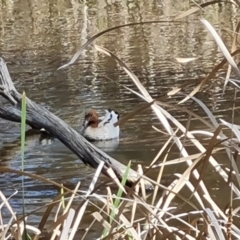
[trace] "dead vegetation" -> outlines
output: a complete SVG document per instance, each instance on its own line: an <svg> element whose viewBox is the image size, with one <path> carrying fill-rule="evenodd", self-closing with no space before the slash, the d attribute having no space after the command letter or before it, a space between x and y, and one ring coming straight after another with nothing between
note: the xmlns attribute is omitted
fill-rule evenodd
<svg viewBox="0 0 240 240"><path fill-rule="evenodd" d="M233 36L233 42L231 52L229 52L213 27L207 20L202 19L201 23L206 27L223 53L224 59L186 96L179 102L176 108L180 108L180 104L191 99L203 109L207 117L203 119L188 109L182 108L189 116L197 117L210 131L191 131L166 110L167 103L153 99L134 73L115 54L100 46L94 45L96 50L116 60L125 71L138 88L138 92L123 86L146 102L145 104L121 120L118 124L124 124L127 119L149 107L157 117L168 134L169 138L149 166L139 167L138 172L131 170L131 166L124 166L94 147L57 117L39 106L29 99L26 99L27 113L27 123L36 128L44 128L58 138L78 156L97 169L88 190L84 193L80 192L81 183L77 184L76 188L72 190L43 178L23 171L18 171L7 168L0 168L2 172L9 172L14 171L21 175L26 175L55 185L62 189L62 194L58 196L49 203L38 227L31 226L26 217L23 219L18 217L10 205L8 200L0 191L1 208L6 207L12 216L7 222L0 216L1 239L26 239L24 228L34 239L38 239L54 206L59 206L53 224L47 227L50 239L73 239L81 223L84 219L88 205L94 205L97 211L91 213L92 217L92 223L82 236L77 239L86 239L90 230L96 226L96 222L100 223L103 229L98 239L221 239L240 239L239 216L240 180L237 162L239 150L240 131L238 125L228 122L223 119L217 120L205 104L195 96L207 82L212 80L217 72L225 65L229 66L225 82L223 86L223 92L228 84L232 84L237 92L239 80L230 78L231 70L239 78L240 72L233 58L240 52L237 42L239 23ZM9 107L0 106L0 116L6 119L14 121L21 121L22 114L19 107L23 98L15 89L2 59L0 93L13 105ZM221 178L223 183L227 186L226 199L227 205L225 210L220 208L211 194L210 187L205 184L204 173L208 168L213 169L217 179ZM98 176L102 172L109 176L118 188L118 193L113 193L110 187L106 186L107 196L96 193ZM183 173L174 173L176 179L166 187L161 184L165 169L170 165L177 165L185 163L185 169ZM112 28L97 34L81 47L69 63L64 65L61 69L74 63L86 47L103 34L114 29L143 23L135 23ZM220 1L210 1L177 16L175 20L180 20L212 4L218 3ZM171 150L173 144L179 149L179 159L169 159L167 152ZM230 166L228 170L220 165L216 152L226 155L226 163ZM157 179L149 179L144 176L153 168L159 168ZM195 151L193 155L189 154L184 144L186 139L191 142ZM178 87L166 95L170 96L181 93L182 87ZM146 192L146 180L148 186L153 186L154 190L149 196ZM208 142L203 144L198 134L208 137ZM77 209L72 208L72 202L77 199L80 203ZM180 62L194 61L194 57L186 59L176 59ZM54 120L61 123L58 128L54 127ZM189 196L184 196L183 189L188 189ZM234 116L234 103L236 94L234 94L232 111ZM165 159L161 162L157 161L160 156ZM39 114L47 117L40 120ZM178 201L178 206L174 205L176 197ZM97 200L99 204L95 205L93 199ZM129 187L124 186L131 181ZM238 4L233 1L228 4ZM231 132L230 138L227 130ZM67 132L71 132L70 138ZM161 191L161 196L157 193ZM184 211L185 207L189 211Z"/></svg>

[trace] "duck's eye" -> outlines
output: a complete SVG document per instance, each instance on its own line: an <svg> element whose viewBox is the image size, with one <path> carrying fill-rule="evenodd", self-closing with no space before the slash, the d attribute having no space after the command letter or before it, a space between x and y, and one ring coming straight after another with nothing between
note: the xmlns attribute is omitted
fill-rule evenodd
<svg viewBox="0 0 240 240"><path fill-rule="evenodd" d="M87 113L85 116L85 118L87 118L92 117L92 113Z"/></svg>

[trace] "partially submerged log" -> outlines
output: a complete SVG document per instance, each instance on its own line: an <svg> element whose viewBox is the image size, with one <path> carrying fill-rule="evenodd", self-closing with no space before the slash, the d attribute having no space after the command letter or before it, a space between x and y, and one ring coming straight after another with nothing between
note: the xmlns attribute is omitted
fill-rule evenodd
<svg viewBox="0 0 240 240"><path fill-rule="evenodd" d="M55 137L57 138L81 159L86 164L96 169L101 161L105 162L101 172L107 176L108 176L107 169L111 167L120 181L126 171L126 166L108 155L104 152L96 147L88 141L76 131L58 117L43 107L37 104L28 98L27 99L27 124L34 128L39 129L43 128ZM21 122L21 112L20 108L21 104L21 95L15 88L4 60L0 57L0 94L13 105L8 107L4 106L0 106L0 117L4 119L16 122ZM135 182L139 179L140 175L131 168L128 174L127 185L131 186ZM144 175L144 180L146 189L152 189L153 186Z"/></svg>

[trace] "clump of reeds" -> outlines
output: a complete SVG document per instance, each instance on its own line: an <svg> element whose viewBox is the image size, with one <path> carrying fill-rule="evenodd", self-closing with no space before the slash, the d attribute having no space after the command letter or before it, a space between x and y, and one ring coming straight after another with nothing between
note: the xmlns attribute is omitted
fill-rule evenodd
<svg viewBox="0 0 240 240"><path fill-rule="evenodd" d="M107 195L96 194L96 183L104 163L99 164L88 190L84 193L79 191L80 183L78 183L75 189L71 190L55 182L51 182L64 191L49 203L38 227L34 227L28 224L26 216L19 218L11 207L7 198L0 192L1 203L0 208L6 207L11 215L8 222L4 224L4 219L0 215L1 239L26 239L30 237L37 240L46 226L48 233L48 239L73 239L84 218L85 211L89 205L95 205L96 211L92 213L92 222L81 237L76 239L86 239L88 234L97 222L103 227L98 239L134 239L138 240L147 239L236 239L240 239L240 231L238 217L239 207L234 208L232 203L240 201L240 180L237 160L239 149L240 132L239 126L222 120L218 121L205 104L194 96L206 82L213 78L217 71L222 68L224 64L229 63L229 68L223 90L230 81L238 89L238 81L229 78L232 68L236 76L240 77L240 72L233 58L239 51L236 46L236 41L240 23L235 33L231 54L227 49L215 30L207 20L201 20L215 39L225 58L199 84L196 88L179 103L193 99L205 112L208 120L184 108L180 108L190 115L196 117L205 124L209 131L190 131L165 109L167 103L152 98L135 74L116 56L105 48L95 45L96 50L115 59L134 82L139 91L137 92L124 86L124 87L148 103L133 112L136 114L150 106L169 135L168 139L150 165L143 171L142 167L138 166L139 174L143 176L153 168L159 168L157 179L153 179L154 191L149 195L145 190L141 177L133 188L124 187L130 166L128 166L121 183L109 168L109 175L118 187L117 194L113 193L110 187L106 187ZM211 192L211 188L204 183L204 172L211 167L214 171L216 178L222 178L230 193L226 197L227 206L225 211L219 207ZM165 169L170 165L186 164L184 173L175 173L175 178L167 187L161 184ZM97 38L113 28L96 35L87 42L76 54L67 66L75 62L82 50ZM229 172L222 167L217 157L217 153L225 154L230 168ZM173 144L177 145L179 152L179 159L169 159L167 152L171 150ZM58 210L52 225L45 226L51 211L58 204ZM24 96L23 94L22 137L22 162L24 162L24 135L25 131L24 124ZM186 140L191 142L195 150L195 154L190 155L184 144ZM199 9L192 9L175 18L179 19L188 16ZM24 173L24 165L20 174L50 182L35 175ZM201 143L201 138L197 138L199 133L210 138L207 143ZM181 94L181 86L166 95ZM80 201L78 208L72 208L73 199ZM231 130L231 138L226 133L226 128ZM128 118L124 118L117 124L123 124ZM189 195L185 196L183 189L188 189ZM164 159L161 163L157 162L160 156ZM97 206L92 202L97 199L99 203ZM190 61L195 60L189 58L181 61ZM209 3L201 6L206 7ZM160 190L162 194L158 194Z"/></svg>

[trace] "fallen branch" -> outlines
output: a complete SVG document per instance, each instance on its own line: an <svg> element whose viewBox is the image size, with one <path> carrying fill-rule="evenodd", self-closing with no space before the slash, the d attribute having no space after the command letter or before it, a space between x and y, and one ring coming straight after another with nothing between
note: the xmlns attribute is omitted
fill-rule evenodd
<svg viewBox="0 0 240 240"><path fill-rule="evenodd" d="M73 152L86 164L96 169L101 161L105 162L104 163L104 167L102 169L102 173L108 176L107 169L111 167L115 173L117 177L121 180L126 170L126 166L108 155L93 145L89 142L87 140L58 117L49 111L45 108L37 104L28 98L27 99L27 124L34 128L39 129L43 128L51 134L57 138ZM0 94L13 105L8 107L4 106L0 106L0 117L4 119L16 122L20 122L21 118L21 112L20 107L21 99L21 95L15 88L11 78L4 60L0 57ZM139 179L140 175L134 170L130 169L128 176L127 185L131 186L135 182ZM152 184L148 181L146 177L144 176L145 185L146 189L151 189L153 188Z"/></svg>

